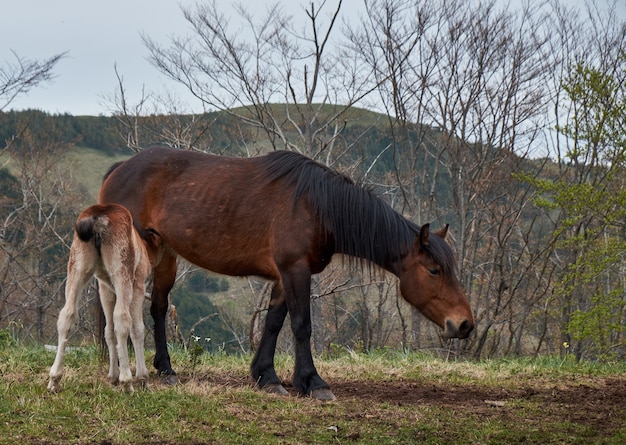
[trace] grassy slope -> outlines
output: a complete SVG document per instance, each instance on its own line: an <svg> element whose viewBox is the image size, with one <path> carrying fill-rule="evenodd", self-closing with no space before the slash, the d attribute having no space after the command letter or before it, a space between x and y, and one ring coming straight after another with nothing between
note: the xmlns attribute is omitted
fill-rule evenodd
<svg viewBox="0 0 626 445"><path fill-rule="evenodd" d="M108 153L104 151L80 146L75 146L68 151L61 159L61 164L64 172L80 187L84 188L87 194L85 206L89 205L97 200L98 191L102 182L102 178L112 164L130 157L129 151L125 151L117 153ZM18 176L17 167L14 162L4 153L0 155L0 162L2 167L5 167L13 174Z"/></svg>
<svg viewBox="0 0 626 445"><path fill-rule="evenodd" d="M47 373L54 354L42 350L13 345L0 349L0 443L259 443L369 443L379 445L397 443L623 443L626 439L626 406L622 403L626 384L626 364L577 364L559 359L486 361L478 363L446 361L422 354L405 354L386 351L372 354L342 353L336 357L318 360L318 367L338 395L338 401L326 403L296 396L282 397L265 394L255 389L247 376L250 356L205 355L194 364L185 351L174 351L173 360L183 383L175 387L164 386L153 376L149 389L139 389L130 397L106 383L106 370L93 347L67 355L63 392L53 395L46 391ZM288 381L292 366L291 357L279 356L276 363L279 375Z"/></svg>
<svg viewBox="0 0 626 445"><path fill-rule="evenodd" d="M64 163L71 171L72 175L78 183L85 187L91 201L84 204L88 205L91 203L96 202L99 189L104 175L111 165L116 162L127 159L131 156L125 152L122 154L108 154L102 151L90 148L80 147L73 147L64 157Z"/></svg>

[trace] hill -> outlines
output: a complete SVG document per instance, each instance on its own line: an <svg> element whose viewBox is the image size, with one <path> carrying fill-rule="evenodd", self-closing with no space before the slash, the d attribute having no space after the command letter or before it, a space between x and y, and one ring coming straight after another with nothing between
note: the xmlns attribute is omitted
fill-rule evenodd
<svg viewBox="0 0 626 445"><path fill-rule="evenodd" d="M321 128L315 136L318 160L346 173L356 182L374 190L408 218L418 223L433 222L434 228L449 222L460 259L460 279L479 321L476 335L455 347L458 354L532 353L545 348L551 351L560 344L558 321L546 308L557 263L545 247L553 223L533 203L533 190L515 173L559 172L548 160L530 160L505 149L463 142L437 129L397 121L366 110L353 109L342 114L335 127ZM1 322L21 325L22 335L42 341L54 339L55 322L63 297L64 266L73 220L80 209L95 202L102 176L113 163L133 155L123 141L140 141L142 146L186 142L220 155L251 156L273 149L285 148L273 136L226 113L209 113L197 116L146 116L125 124L118 118L53 115L32 111L0 113L0 136L9 142L14 134L22 135L5 154L0 184L5 193L0 215L5 222L16 222L16 212L31 212L22 219L23 226L10 228L14 241L4 247L5 281L5 305L0 304ZM367 350L382 346L440 348L446 346L436 326L426 323L399 298L394 277L373 277L346 268L339 257L319 278L324 304L317 315L320 322L314 330L318 353L332 349L334 344ZM181 279L171 295L179 318L170 335L189 344L192 333L207 348L246 350L266 303L268 289L262 281L226 279L180 263ZM284 119L284 138L294 143L301 139L303 122L293 121L294 110L279 104L272 104L279 119ZM281 339L281 350L289 350L293 344L288 336ZM91 339L95 326L87 325L81 335ZM331 115L337 110L328 104L319 111ZM36 197L29 210L22 199ZM28 249L21 248L24 238L33 242Z"/></svg>

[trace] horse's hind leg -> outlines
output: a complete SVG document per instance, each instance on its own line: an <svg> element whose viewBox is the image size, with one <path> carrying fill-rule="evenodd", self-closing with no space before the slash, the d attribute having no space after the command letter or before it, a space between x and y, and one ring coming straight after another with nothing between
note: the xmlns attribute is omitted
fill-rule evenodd
<svg viewBox="0 0 626 445"><path fill-rule="evenodd" d="M65 304L61 311L57 322L58 338L56 358L49 372L50 379L47 388L52 392L58 392L60 389L60 382L63 372L63 360L65 351L67 344L67 337L77 318L77 304L79 296L92 277L91 271L83 268L86 264L76 261L77 257L76 251L72 250L68 266L68 275L65 290Z"/></svg>
<svg viewBox="0 0 626 445"><path fill-rule="evenodd" d="M275 371L274 362L274 355L278 336L287 314L287 305L285 300L281 283L277 282L273 287L269 307L265 321L265 328L254 358L251 365L251 373L260 388L272 393L286 395L287 393Z"/></svg>
<svg viewBox="0 0 626 445"><path fill-rule="evenodd" d="M169 306L168 295L175 281L177 267L176 264L176 256L169 253L164 253L162 258L158 265L155 266L153 276L153 286L151 298L151 305L150 312L154 322L154 333L156 353L154 359L154 365L160 374L165 376L165 383L169 383L173 384L177 383L176 374L172 368L169 354L167 349L166 326L166 317Z"/></svg>

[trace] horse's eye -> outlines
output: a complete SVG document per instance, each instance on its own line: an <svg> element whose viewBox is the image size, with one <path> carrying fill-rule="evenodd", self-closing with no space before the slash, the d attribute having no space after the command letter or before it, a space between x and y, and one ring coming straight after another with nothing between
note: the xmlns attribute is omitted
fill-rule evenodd
<svg viewBox="0 0 626 445"><path fill-rule="evenodd" d="M432 268L428 270L431 275L438 275L440 274L440 270L436 268Z"/></svg>

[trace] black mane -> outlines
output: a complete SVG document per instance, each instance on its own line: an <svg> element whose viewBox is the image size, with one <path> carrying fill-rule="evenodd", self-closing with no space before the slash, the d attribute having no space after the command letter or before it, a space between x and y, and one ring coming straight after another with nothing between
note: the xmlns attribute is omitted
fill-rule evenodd
<svg viewBox="0 0 626 445"><path fill-rule="evenodd" d="M295 152L285 151L276 151L269 154L263 159L269 182L280 179L295 185L294 204L305 194L317 213L325 229L334 236L335 252L370 261L390 271L392 266L410 252L421 230L420 226L408 220L389 206L385 201L368 189L355 185L352 180L322 164ZM428 252L443 269L446 274L453 274L455 262L452 250L444 240L437 236L430 236Z"/></svg>

